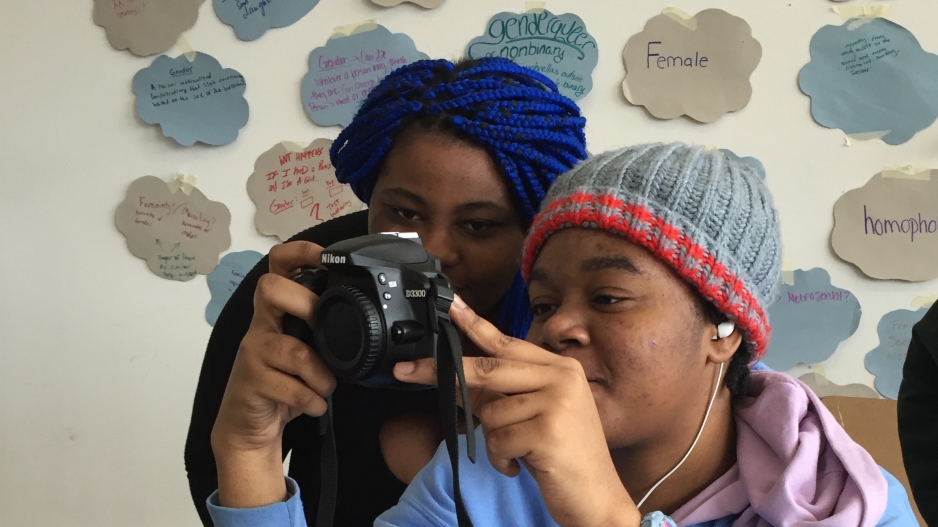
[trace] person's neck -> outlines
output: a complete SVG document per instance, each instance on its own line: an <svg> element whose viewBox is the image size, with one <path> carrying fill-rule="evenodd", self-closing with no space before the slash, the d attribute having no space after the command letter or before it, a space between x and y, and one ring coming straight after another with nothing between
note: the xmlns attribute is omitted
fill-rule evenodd
<svg viewBox="0 0 938 527"><path fill-rule="evenodd" d="M641 514L657 511L670 515L709 486L713 482L728 471L736 462L736 429L731 407L731 395L725 387L718 393L705 428L694 450L677 471L656 488L640 509ZM624 486L636 504L644 497L649 490L683 458L697 434L703 418L702 412L696 426L682 437L641 447L618 449L611 452L614 464Z"/></svg>

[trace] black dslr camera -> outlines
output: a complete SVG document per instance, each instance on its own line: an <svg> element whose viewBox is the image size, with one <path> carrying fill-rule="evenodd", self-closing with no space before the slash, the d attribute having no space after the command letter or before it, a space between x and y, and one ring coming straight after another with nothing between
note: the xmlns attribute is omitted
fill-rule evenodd
<svg viewBox="0 0 938 527"><path fill-rule="evenodd" d="M471 405L463 370L460 339L448 315L454 296L450 282L442 273L439 259L426 251L414 233L386 233L355 238L332 244L321 252L321 261L329 270L305 269L293 279L320 296L313 315L312 326L297 317L286 315L283 320L283 333L296 337L312 347L339 380L375 387L419 389L425 386L400 382L393 377L392 368L398 362L429 358L437 359L437 390L445 441L454 475L454 496L459 527L473 527L461 499L458 483L457 384L462 396L469 459L475 463L475 444ZM329 396L329 410L320 425L324 435L319 520L328 519L328 526L333 518L338 474L335 438L332 426L332 404Z"/></svg>
<svg viewBox="0 0 938 527"><path fill-rule="evenodd" d="M312 327L296 317L288 316L284 318L284 333L295 337L310 345L339 379L375 387L418 388L422 386L401 383L392 376L394 363L436 357L440 313L448 319L448 309L453 300L453 292L449 280L442 274L439 259L426 251L414 233L387 233L359 237L336 243L324 249L321 254L321 263L328 267L328 272L318 269L306 269L293 279L320 296L313 316Z"/></svg>

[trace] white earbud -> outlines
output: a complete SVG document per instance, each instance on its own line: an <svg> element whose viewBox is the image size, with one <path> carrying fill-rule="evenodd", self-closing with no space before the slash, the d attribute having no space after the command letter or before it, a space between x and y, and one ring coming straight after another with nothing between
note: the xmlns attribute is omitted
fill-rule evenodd
<svg viewBox="0 0 938 527"><path fill-rule="evenodd" d="M731 321L727 321L722 323L717 326L717 335L712 338L712 340L717 340L721 339L726 338L732 334L735 329L735 323Z"/></svg>

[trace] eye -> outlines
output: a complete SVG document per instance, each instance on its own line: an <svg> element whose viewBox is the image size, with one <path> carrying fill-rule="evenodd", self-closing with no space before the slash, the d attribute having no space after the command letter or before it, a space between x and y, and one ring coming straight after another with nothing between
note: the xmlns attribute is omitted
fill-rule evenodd
<svg viewBox="0 0 938 527"><path fill-rule="evenodd" d="M473 233L482 233L493 228L498 226L498 224L494 222L485 220L471 220L464 223L466 229Z"/></svg>
<svg viewBox="0 0 938 527"><path fill-rule="evenodd" d="M388 207L392 212L401 218L408 221L414 221L420 219L420 214L413 210L401 207Z"/></svg>
<svg viewBox="0 0 938 527"><path fill-rule="evenodd" d="M592 297L591 301L592 303L605 306L617 304L618 303L627 300L626 298L607 294L597 294Z"/></svg>
<svg viewBox="0 0 938 527"><path fill-rule="evenodd" d="M546 303L534 303L531 307L533 315L536 317L540 317L548 314L554 310L556 306L552 304Z"/></svg>

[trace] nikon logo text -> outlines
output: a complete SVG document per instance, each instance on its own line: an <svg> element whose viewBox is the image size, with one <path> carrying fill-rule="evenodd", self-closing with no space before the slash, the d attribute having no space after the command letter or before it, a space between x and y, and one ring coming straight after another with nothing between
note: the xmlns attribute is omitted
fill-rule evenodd
<svg viewBox="0 0 938 527"><path fill-rule="evenodd" d="M422 298L426 297L426 290L405 290L405 298Z"/></svg>
<svg viewBox="0 0 938 527"><path fill-rule="evenodd" d="M321 263L326 264L346 264L346 257L342 256L337 256L333 254L321 254Z"/></svg>

